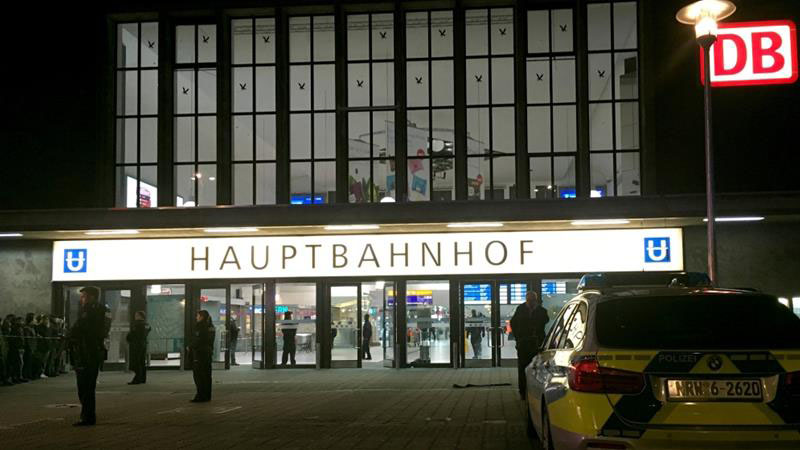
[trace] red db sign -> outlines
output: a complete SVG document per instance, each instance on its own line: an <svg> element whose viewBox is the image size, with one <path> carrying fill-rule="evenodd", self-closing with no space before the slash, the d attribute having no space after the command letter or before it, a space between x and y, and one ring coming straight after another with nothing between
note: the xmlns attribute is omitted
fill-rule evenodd
<svg viewBox="0 0 800 450"><path fill-rule="evenodd" d="M797 44L795 23L788 20L733 23L720 24L717 40L711 49L710 58L712 63L711 86L739 86L794 83L798 78ZM701 83L704 80L705 61L701 50Z"/></svg>

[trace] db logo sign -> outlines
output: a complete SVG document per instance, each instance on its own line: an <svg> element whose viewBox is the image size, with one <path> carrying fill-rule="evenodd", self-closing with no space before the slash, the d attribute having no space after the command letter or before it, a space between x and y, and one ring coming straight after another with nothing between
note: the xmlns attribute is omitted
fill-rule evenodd
<svg viewBox="0 0 800 450"><path fill-rule="evenodd" d="M85 273L87 268L87 249L65 249L64 254L64 273Z"/></svg>
<svg viewBox="0 0 800 450"><path fill-rule="evenodd" d="M663 263L670 262L671 259L670 254L670 238L666 237L662 238L644 238L645 253L644 258L646 263Z"/></svg>
<svg viewBox="0 0 800 450"><path fill-rule="evenodd" d="M750 22L720 24L717 40L711 49L710 55L711 65L711 86L737 86L794 83L798 78L796 28L793 22L786 20L776 21ZM701 82L704 82L704 72L706 65L701 50Z"/></svg>

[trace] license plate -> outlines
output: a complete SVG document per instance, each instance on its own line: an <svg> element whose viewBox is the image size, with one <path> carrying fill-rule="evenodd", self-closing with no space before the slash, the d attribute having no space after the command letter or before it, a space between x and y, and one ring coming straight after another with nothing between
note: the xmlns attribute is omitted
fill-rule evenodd
<svg viewBox="0 0 800 450"><path fill-rule="evenodd" d="M759 401L763 399L761 381L753 379L747 380L667 380L667 388L668 400L673 401Z"/></svg>

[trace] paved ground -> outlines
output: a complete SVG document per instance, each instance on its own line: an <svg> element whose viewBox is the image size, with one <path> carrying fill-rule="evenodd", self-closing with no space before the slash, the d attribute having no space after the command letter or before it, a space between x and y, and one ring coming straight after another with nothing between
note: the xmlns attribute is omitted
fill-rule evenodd
<svg viewBox="0 0 800 450"><path fill-rule="evenodd" d="M0 387L0 449L52 448L96 448L109 449L138 448L200 449L293 448L530 449L525 433L524 404L517 398L515 369L350 369L318 370L308 369L263 371L239 367L231 371L214 371L213 401L205 404L188 403L195 392L190 372L150 371L147 385L127 386L131 374L109 372L101 373L98 389L98 426L90 428L74 428L70 424L77 419L79 410L73 374L11 387ZM454 389L453 383L464 384L512 383L508 386Z"/></svg>

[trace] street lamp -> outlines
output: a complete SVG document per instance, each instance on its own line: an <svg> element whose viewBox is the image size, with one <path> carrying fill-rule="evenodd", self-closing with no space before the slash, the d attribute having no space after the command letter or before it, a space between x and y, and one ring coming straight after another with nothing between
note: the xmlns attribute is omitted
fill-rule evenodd
<svg viewBox="0 0 800 450"><path fill-rule="evenodd" d="M718 21L728 17L737 9L732 2L725 0L702 0L693 3L678 11L675 18L681 23L695 26L696 39L704 53L704 97L705 131L706 195L707 219L707 252L709 276L713 285L717 283L714 201L713 157L712 138L712 114L710 94L712 64L710 60L710 48L717 41Z"/></svg>

